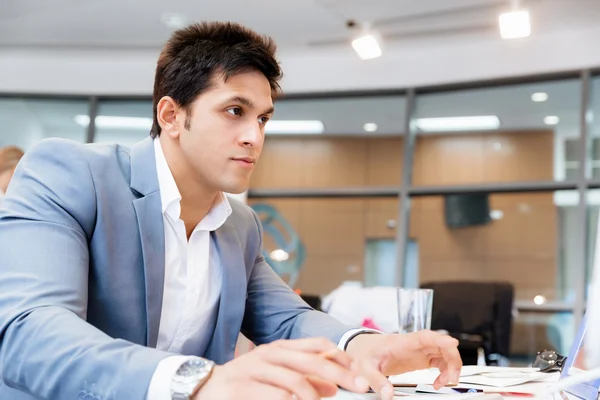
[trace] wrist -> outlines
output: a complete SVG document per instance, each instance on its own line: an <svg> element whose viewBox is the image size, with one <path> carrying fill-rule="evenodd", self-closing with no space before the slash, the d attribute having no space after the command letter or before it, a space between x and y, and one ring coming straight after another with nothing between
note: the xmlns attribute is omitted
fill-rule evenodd
<svg viewBox="0 0 600 400"><path fill-rule="evenodd" d="M215 365L210 376L198 389L192 398L194 400L211 400L215 398L214 393L211 393L212 387L214 386L213 383L215 380L215 375L219 375L222 366Z"/></svg>
<svg viewBox="0 0 600 400"><path fill-rule="evenodd" d="M369 337L374 333L370 332L364 332L358 334L350 339L349 340L346 345L346 352L353 358L361 353L361 350L363 350L367 347L367 343L370 341Z"/></svg>

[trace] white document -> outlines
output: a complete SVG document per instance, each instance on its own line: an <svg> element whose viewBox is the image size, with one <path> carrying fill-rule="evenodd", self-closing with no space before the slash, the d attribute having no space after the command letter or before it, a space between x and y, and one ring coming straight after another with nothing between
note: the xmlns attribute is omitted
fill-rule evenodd
<svg viewBox="0 0 600 400"><path fill-rule="evenodd" d="M518 375L510 374L504 374L500 373L473 375L459 378L461 383L502 388L520 385L530 382L539 380L548 377L543 373L536 373L522 374Z"/></svg>
<svg viewBox="0 0 600 400"><path fill-rule="evenodd" d="M461 370L461 377L463 377L481 374L498 374L502 373L511 374L536 373L539 372L539 368L520 368L506 367L484 366L463 366Z"/></svg>
<svg viewBox="0 0 600 400"><path fill-rule="evenodd" d="M461 371L460 383L496 387L506 387L520 385L529 382L546 379L548 374L538 372L538 369L530 368L485 367L473 366L465 366ZM431 369L421 370L393 376L389 378L393 385L400 386L432 385L439 374L439 370L432 367Z"/></svg>
<svg viewBox="0 0 600 400"><path fill-rule="evenodd" d="M415 394L411 395L396 393L393 399L410 400L408 399L421 400L441 400L440 397L453 400L503 400L501 396L494 394L476 393L478 394L458 394L454 395L438 394ZM346 391L340 390L335 397L328 398L322 400L380 400L380 397L376 394L371 393L367 394L359 394L351 393Z"/></svg>

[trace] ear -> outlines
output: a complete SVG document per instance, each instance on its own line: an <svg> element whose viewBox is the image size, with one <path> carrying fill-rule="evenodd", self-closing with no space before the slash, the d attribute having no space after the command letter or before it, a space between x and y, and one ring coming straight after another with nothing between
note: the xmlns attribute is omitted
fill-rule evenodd
<svg viewBox="0 0 600 400"><path fill-rule="evenodd" d="M166 134L173 138L177 138L180 133L180 117L177 116L183 111L176 102L176 101L169 96L163 96L157 104L157 119L161 129L161 134Z"/></svg>

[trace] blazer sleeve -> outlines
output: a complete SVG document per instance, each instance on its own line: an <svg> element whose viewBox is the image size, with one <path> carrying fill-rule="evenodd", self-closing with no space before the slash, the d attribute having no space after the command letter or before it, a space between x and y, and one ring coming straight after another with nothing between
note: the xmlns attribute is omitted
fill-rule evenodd
<svg viewBox="0 0 600 400"><path fill-rule="evenodd" d="M19 164L0 212L0 374L5 385L42 399L145 399L149 383L158 363L170 354L109 337L86 321L89 269L88 243L95 225L96 201L93 179L81 145L57 139L43 141L27 153Z"/></svg>
<svg viewBox="0 0 600 400"><path fill-rule="evenodd" d="M294 339L312 337L324 337L337 344L344 334L351 329L334 318L324 313L313 309L283 281L266 262L261 254L262 240L262 226L255 212L251 210L254 218L253 233L258 239L254 241L258 244L256 251L257 256L249 278L246 305L246 310L242 326L242 333L256 344L268 343L280 339Z"/></svg>

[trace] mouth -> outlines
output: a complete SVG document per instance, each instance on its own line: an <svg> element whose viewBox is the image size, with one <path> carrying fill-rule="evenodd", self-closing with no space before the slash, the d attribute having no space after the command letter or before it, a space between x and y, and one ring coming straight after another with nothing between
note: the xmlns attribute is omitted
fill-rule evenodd
<svg viewBox="0 0 600 400"><path fill-rule="evenodd" d="M251 157L241 157L239 158L233 158L232 160L243 166L248 167L252 167L255 165L256 159Z"/></svg>

